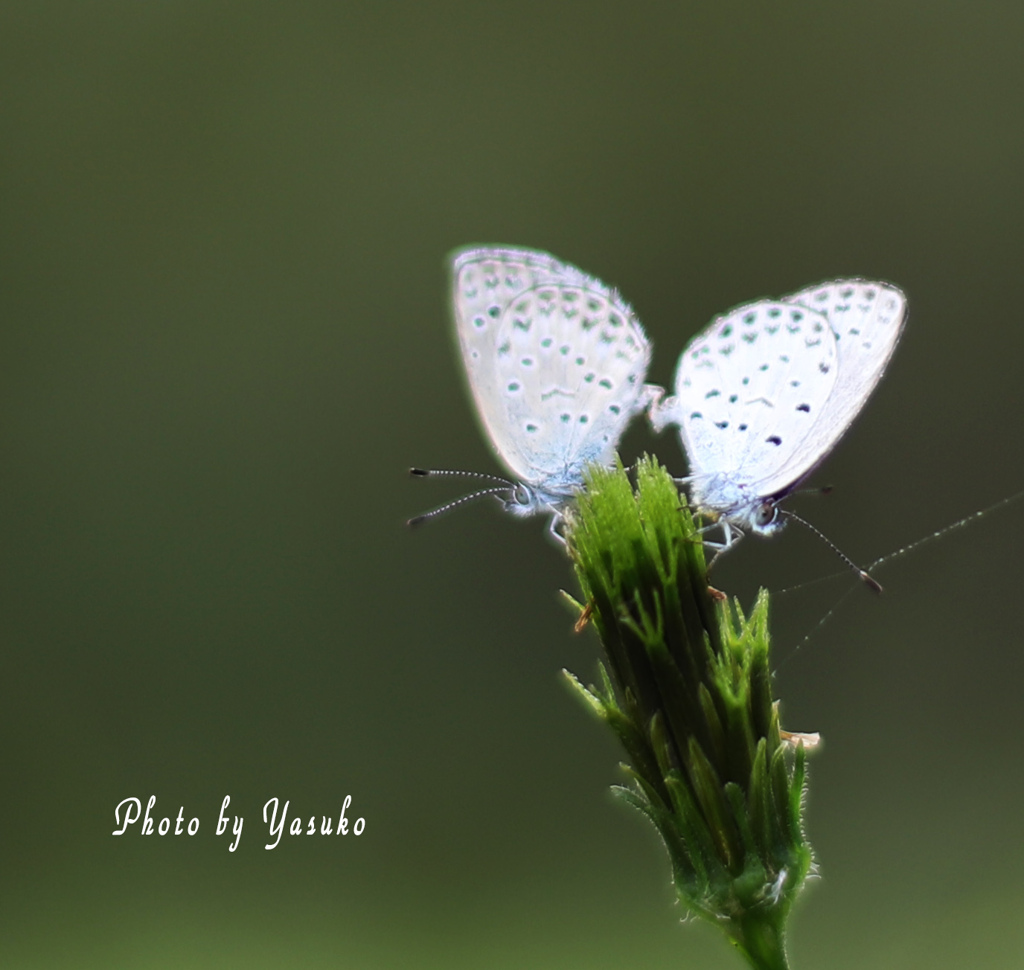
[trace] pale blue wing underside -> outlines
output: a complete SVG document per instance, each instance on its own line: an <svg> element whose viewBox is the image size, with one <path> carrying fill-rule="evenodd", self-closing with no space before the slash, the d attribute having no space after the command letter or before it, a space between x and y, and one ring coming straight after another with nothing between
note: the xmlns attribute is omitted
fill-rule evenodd
<svg viewBox="0 0 1024 970"><path fill-rule="evenodd" d="M892 356L905 319L905 299L898 289L888 284L858 280L839 280L815 286L777 301L765 300L742 306L717 319L686 348L679 361L674 395L651 415L655 427L677 424L686 450L697 504L726 515L757 500L785 495L829 453L863 407Z"/></svg>
<svg viewBox="0 0 1024 970"><path fill-rule="evenodd" d="M786 297L787 302L801 305L825 314L835 335L839 361L837 380L827 403L827 419L807 443L809 453L823 455L830 450L853 422L880 380L895 350L906 320L906 300L904 294L891 284L853 279L823 283Z"/></svg>
<svg viewBox="0 0 1024 970"><path fill-rule="evenodd" d="M452 298L457 337L470 388L481 421L499 458L515 477L547 495L567 496L582 483L582 469L587 462L610 463L627 423L661 393L659 389L644 384L651 348L635 315L618 293L572 266L542 252L505 248L471 248L455 253L452 260Z"/></svg>

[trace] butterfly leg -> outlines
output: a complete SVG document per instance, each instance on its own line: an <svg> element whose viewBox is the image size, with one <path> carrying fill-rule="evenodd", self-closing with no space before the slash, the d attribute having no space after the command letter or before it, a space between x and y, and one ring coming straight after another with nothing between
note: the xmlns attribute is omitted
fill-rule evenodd
<svg viewBox="0 0 1024 970"><path fill-rule="evenodd" d="M564 519L561 513L553 511L549 522L548 529L549 533L553 538L561 547L565 548L567 544L566 540L559 530L559 526L563 523Z"/></svg>
<svg viewBox="0 0 1024 970"><path fill-rule="evenodd" d="M733 526L723 518L710 523L701 527L698 532L703 536L715 527L720 527L722 531L722 540L718 541L707 538L702 539L704 545L718 552L724 551L740 540L744 534L738 527Z"/></svg>
<svg viewBox="0 0 1024 970"><path fill-rule="evenodd" d="M725 518L721 518L716 522L712 523L700 529L701 535L716 525L721 527L723 536L721 543L705 538L702 543L708 548L715 551L707 566L709 571L723 553L742 539L744 534L739 528L730 524Z"/></svg>

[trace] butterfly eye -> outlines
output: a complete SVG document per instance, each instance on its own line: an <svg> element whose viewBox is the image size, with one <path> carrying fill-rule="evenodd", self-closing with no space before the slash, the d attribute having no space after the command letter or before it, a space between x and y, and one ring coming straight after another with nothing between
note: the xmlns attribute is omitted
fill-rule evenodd
<svg viewBox="0 0 1024 970"><path fill-rule="evenodd" d="M758 527L765 527L772 523L776 518L778 513L776 507L771 502L766 502L757 509L755 516L755 522Z"/></svg>
<svg viewBox="0 0 1024 970"><path fill-rule="evenodd" d="M520 505L529 506L532 504L532 498L530 492L522 483L518 483L512 493L514 501Z"/></svg>

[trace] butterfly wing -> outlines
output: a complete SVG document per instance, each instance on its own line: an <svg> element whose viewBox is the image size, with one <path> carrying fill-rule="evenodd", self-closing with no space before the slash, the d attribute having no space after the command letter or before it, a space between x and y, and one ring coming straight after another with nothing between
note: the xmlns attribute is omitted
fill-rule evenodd
<svg viewBox="0 0 1024 970"><path fill-rule="evenodd" d="M655 424L677 423L689 459L691 475L699 480L719 476L738 488L766 497L803 476L803 447L837 381L837 347L825 314L779 301L760 301L739 307L718 318L686 348L678 364L675 396L655 419ZM710 505L716 507L714 492L704 493Z"/></svg>
<svg viewBox="0 0 1024 970"><path fill-rule="evenodd" d="M472 395L480 418L500 459L516 477L533 486L567 495L581 483L583 465L589 461L609 463L627 423L659 391L644 384L651 348L632 310L616 292L593 278L543 252L501 248L471 248L452 255L452 295L456 332Z"/></svg>
<svg viewBox="0 0 1024 970"><path fill-rule="evenodd" d="M814 435L807 442L808 450L823 455L829 451L850 426L880 380L901 336L906 317L906 300L904 294L892 284L848 278L820 284L783 298L786 302L809 308L825 314L835 335L838 354L838 377L828 400L826 412L815 426Z"/></svg>

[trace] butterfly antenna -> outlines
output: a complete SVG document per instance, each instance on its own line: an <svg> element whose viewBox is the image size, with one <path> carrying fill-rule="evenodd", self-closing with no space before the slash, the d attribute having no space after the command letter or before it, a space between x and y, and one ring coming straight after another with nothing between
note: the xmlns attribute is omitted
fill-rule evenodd
<svg viewBox="0 0 1024 970"><path fill-rule="evenodd" d="M491 495L496 495L508 492L508 486L504 485L478 491L457 499L428 512L413 517L406 521L407 526L414 527L419 525L428 520L444 514L470 501Z"/></svg>
<svg viewBox="0 0 1024 970"><path fill-rule="evenodd" d="M486 473L475 472L462 470L424 469L414 467L409 469L409 474L413 477L453 476L488 480L498 482L509 488L513 488L515 483L501 477Z"/></svg>
<svg viewBox="0 0 1024 970"><path fill-rule="evenodd" d="M949 533L959 530L988 515L1024 497L1024 489L999 501L981 510L976 511L925 536L877 559L868 568L874 568L895 558L900 557L914 550L924 544L940 538Z"/></svg>
<svg viewBox="0 0 1024 970"><path fill-rule="evenodd" d="M788 497L800 495L811 495L822 496L831 494L835 486L830 484L822 486L805 488L789 493Z"/></svg>
<svg viewBox="0 0 1024 970"><path fill-rule="evenodd" d="M870 589L877 593L883 593L883 587L864 570L858 566L827 537L818 529L810 523L791 511L779 509L780 513L798 522L815 534L845 563L849 566Z"/></svg>
<svg viewBox="0 0 1024 970"><path fill-rule="evenodd" d="M494 487L477 491L445 504L431 511L415 516L407 521L407 526L414 527L429 519L442 515L463 504L481 497L506 493L511 489L515 490L515 484L501 477L486 473L458 470L432 469L423 469L410 467L410 475L414 477L435 477L446 476L488 480L501 483Z"/></svg>

